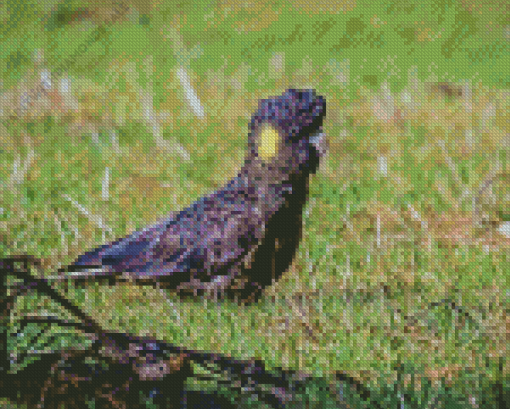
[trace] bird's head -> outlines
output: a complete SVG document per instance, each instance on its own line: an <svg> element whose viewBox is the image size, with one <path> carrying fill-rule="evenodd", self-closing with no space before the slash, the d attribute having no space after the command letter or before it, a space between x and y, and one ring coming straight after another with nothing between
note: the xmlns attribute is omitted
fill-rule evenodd
<svg viewBox="0 0 510 409"><path fill-rule="evenodd" d="M309 172L314 172L321 157L327 153L327 141L322 129L322 125L326 110L326 102L324 97L316 95L314 90L303 90L289 89L280 96L272 98L261 100L257 111L252 117L249 132L249 160L257 163L261 166L271 168L277 167L294 172L298 169L307 168Z"/></svg>

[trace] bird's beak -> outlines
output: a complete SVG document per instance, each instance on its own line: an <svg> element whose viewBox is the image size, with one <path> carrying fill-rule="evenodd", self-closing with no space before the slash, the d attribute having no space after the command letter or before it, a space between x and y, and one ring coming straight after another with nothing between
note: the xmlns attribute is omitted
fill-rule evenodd
<svg viewBox="0 0 510 409"><path fill-rule="evenodd" d="M322 130L319 130L315 132L309 137L309 142L316 150L319 156L320 157L321 157L325 156L328 150L329 146L326 135Z"/></svg>

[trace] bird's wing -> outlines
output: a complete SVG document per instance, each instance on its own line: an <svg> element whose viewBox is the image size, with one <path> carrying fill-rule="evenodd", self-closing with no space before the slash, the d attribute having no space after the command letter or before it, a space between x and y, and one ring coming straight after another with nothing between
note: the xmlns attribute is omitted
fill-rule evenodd
<svg viewBox="0 0 510 409"><path fill-rule="evenodd" d="M71 264L70 268L76 267L73 276L78 277L82 271L84 276L99 275L109 276L113 273L121 273L124 271L134 271L148 269L150 261L148 257L150 249L153 244L163 233L167 229L171 229L175 222L175 218L171 217L164 221L135 232L130 235L87 252L80 256ZM179 254L179 249L174 247L174 254Z"/></svg>
<svg viewBox="0 0 510 409"><path fill-rule="evenodd" d="M265 226L264 216L259 210L256 195L249 195L238 182L232 181L226 187L211 195L206 196L170 218L109 244L83 254L70 267L72 278L120 275L133 279L149 280L170 279L173 288L192 277L199 278L228 274L231 266L239 262L262 237Z"/></svg>

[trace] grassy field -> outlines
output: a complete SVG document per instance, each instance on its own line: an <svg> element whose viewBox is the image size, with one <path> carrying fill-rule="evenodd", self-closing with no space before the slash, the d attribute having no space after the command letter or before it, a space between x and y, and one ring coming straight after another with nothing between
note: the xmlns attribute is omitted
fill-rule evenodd
<svg viewBox="0 0 510 409"><path fill-rule="evenodd" d="M0 255L27 254L42 258L48 276L86 250L143 227L223 185L241 167L247 138L247 124L260 99L279 94L287 88L314 88L329 101L325 125L330 144L329 155L311 182L302 243L293 266L256 305L241 308L227 302L218 305L205 301L173 302L173 307L157 290L125 284L68 290L67 294L108 329L152 336L194 349L214 351L238 357L263 359L269 367L303 371L331 384L343 372L364 384L381 407L452 408L499 408L510 395L510 251L510 76L510 28L506 2L474 1L362 1L312 2L297 1L187 2L161 1L89 2L8 1L1 4L0 185ZM17 313L61 310L42 296L20 298ZM62 333L54 345L40 338L41 348L64 348L71 334ZM30 349L29 336L12 348Z"/></svg>

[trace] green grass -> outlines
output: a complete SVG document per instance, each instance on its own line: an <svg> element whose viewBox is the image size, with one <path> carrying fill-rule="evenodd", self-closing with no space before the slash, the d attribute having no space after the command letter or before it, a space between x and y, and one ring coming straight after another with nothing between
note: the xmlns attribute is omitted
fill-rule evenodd
<svg viewBox="0 0 510 409"><path fill-rule="evenodd" d="M488 2L361 2L307 5L264 1L233 5L201 2L176 5L169 0L142 14L135 1L125 16L110 26L105 13L83 13L94 9L93 4L46 2L8 2L0 8L3 31L0 72L3 83L0 177L0 255L25 253L44 258L48 275L87 249L138 229L212 191L234 176L242 163L249 118L260 98L281 93L286 87L313 87L329 101L325 127L330 143L329 156L312 182L304 223L304 236L294 265L257 305L239 308L227 302L219 306L201 302L175 302L172 312L156 290L125 285L115 287L93 286L85 293L73 290L68 294L107 328L152 335L188 347L263 359L268 366L300 370L328 379L343 371L368 386L376 401L392 406L404 394L418 407L496 406L495 384L509 384L508 335L510 240L496 230L509 215L509 53L507 12ZM28 113L17 110L23 90L37 88L42 69L54 70L100 27L106 27L105 35L74 60L62 78L52 78L52 92L35 99ZM199 120L190 108L177 69L184 67L206 113ZM17 306L21 312L48 308L43 297L24 297ZM59 88L63 77L71 82L69 96ZM102 196L106 167L109 174L108 195ZM437 83L450 83L452 95ZM78 8L83 18L74 20ZM334 7L327 13L319 8Z"/></svg>

